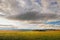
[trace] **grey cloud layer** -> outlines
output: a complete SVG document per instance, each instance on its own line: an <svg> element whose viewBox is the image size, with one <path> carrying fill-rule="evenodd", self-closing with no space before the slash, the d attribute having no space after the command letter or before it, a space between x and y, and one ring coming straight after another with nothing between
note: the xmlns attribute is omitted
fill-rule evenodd
<svg viewBox="0 0 60 40"><path fill-rule="evenodd" d="M0 0L0 3L1 5L0 5L0 11L1 11L7 14L3 16L6 16L7 18L10 18L10 19L16 19L16 20L45 20L46 19L47 20L47 19L56 19L57 18L59 19L60 16L60 11L59 14L57 13L59 11L60 7L59 4L58 5L56 4L55 0L53 0L53 3L51 3L52 2L52 0L51 0L51 2L50 1L44 1L44 0L41 0L41 3L38 3L38 1L37 2L33 0L5 0L3 1L3 0ZM46 2L45 4L44 2ZM51 4L53 4L52 6ZM47 5L45 6L45 5ZM49 3L48 2L49 2ZM47 3L48 3L48 4ZM54 4L55 3L55 4ZM42 6L41 6L42 5ZM50 5L50 6L49 6ZM52 9L53 9L53 10ZM43 13L42 13L43 12ZM56 12L56 13L55 13Z"/></svg>
<svg viewBox="0 0 60 40"><path fill-rule="evenodd" d="M59 15L55 14L45 13L47 14L42 13L34 12L36 11L32 12L28 11L30 12L27 12L23 14L19 14L15 16L13 16L9 17L13 19L24 20L44 20L55 19L59 17L60 17Z"/></svg>

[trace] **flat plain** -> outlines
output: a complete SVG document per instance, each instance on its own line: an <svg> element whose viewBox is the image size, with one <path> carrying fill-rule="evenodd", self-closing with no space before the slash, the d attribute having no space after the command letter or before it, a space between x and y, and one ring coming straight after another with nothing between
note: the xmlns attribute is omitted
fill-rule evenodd
<svg viewBox="0 0 60 40"><path fill-rule="evenodd" d="M0 40L60 40L60 30L50 31L22 31L10 30L0 30Z"/></svg>

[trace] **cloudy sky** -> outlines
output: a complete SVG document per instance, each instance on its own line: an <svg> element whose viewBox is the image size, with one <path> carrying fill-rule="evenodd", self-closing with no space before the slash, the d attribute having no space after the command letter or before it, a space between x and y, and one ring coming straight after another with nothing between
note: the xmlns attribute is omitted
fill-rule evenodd
<svg viewBox="0 0 60 40"><path fill-rule="evenodd" d="M60 4L60 1L59 0L0 0L0 29L46 29L46 28L49 29L49 28L55 28L55 25L58 25L59 27L56 27L56 28L59 28L60 26L59 25L60 25L60 5L59 5ZM50 27L51 25L52 27ZM43 25L43 26L42 25ZM53 26L52 25L53 25ZM44 26L44 27L43 26ZM54 26L54 27L53 27Z"/></svg>

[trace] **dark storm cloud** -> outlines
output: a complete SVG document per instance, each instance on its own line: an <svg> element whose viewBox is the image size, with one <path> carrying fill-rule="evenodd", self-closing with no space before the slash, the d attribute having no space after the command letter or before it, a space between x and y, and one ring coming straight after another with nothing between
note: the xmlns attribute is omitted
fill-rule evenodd
<svg viewBox="0 0 60 40"><path fill-rule="evenodd" d="M10 18L18 20L43 20L54 19L58 18L58 15L54 14L46 13L40 13L33 11L35 12L29 12L31 11L23 13L13 16L10 17Z"/></svg>

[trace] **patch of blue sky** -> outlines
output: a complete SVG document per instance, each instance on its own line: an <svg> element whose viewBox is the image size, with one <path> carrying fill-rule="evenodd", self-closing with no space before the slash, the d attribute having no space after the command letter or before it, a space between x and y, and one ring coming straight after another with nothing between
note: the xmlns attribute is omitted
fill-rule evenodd
<svg viewBox="0 0 60 40"><path fill-rule="evenodd" d="M58 21L46 22L46 24L58 25L60 25L60 20Z"/></svg>
<svg viewBox="0 0 60 40"><path fill-rule="evenodd" d="M35 2L39 3L40 4L41 4L41 0L35 0Z"/></svg>
<svg viewBox="0 0 60 40"><path fill-rule="evenodd" d="M57 1L55 0L49 0L47 1L48 3L48 9L54 12L57 12L59 10L59 6Z"/></svg>
<svg viewBox="0 0 60 40"><path fill-rule="evenodd" d="M49 5L49 7L48 7L51 11L56 12L60 9L59 8L58 5Z"/></svg>
<svg viewBox="0 0 60 40"><path fill-rule="evenodd" d="M53 5L57 5L58 4L57 1L50 1L50 4Z"/></svg>
<svg viewBox="0 0 60 40"><path fill-rule="evenodd" d="M35 3L36 1L39 5L43 5L41 3L41 0L35 0Z"/></svg>

